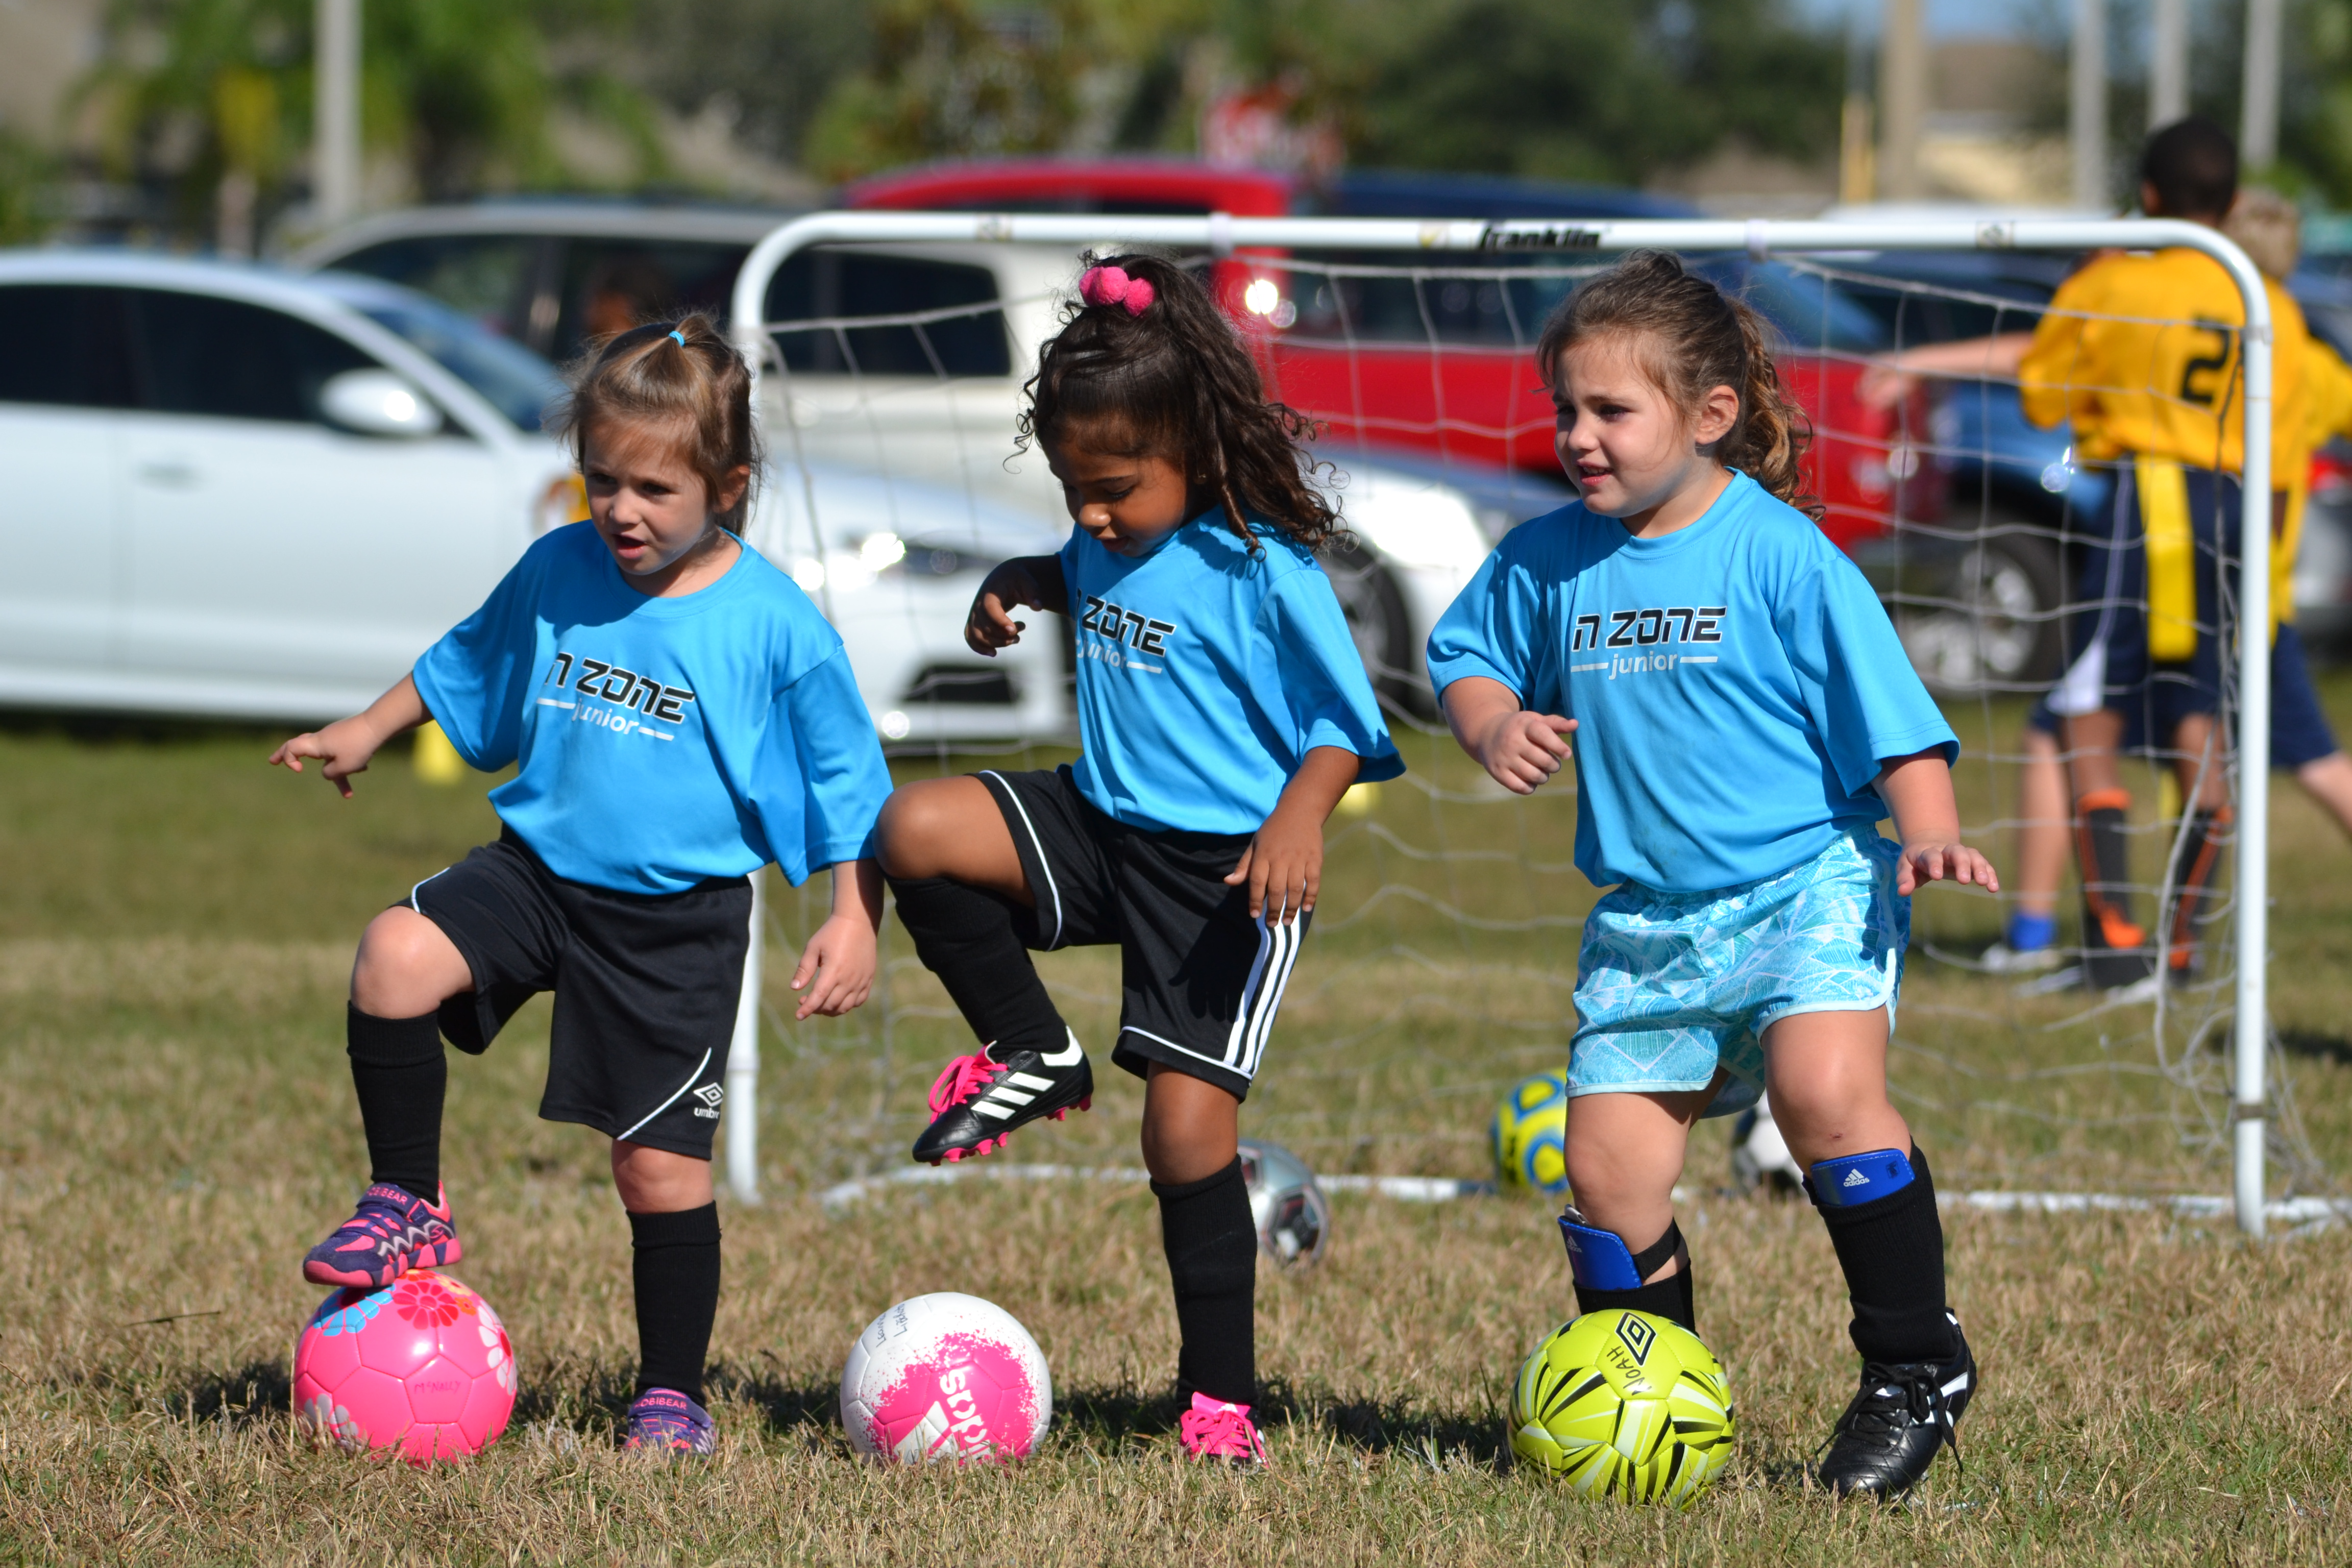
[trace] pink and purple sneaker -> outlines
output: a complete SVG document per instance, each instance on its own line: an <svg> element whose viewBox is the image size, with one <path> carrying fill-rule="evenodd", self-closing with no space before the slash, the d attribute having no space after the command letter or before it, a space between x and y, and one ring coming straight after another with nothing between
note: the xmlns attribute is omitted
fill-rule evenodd
<svg viewBox="0 0 2352 1568"><path fill-rule="evenodd" d="M715 1451L715 1426L707 1409L684 1393L666 1388L651 1388L640 1394L629 1408L623 1450L708 1456Z"/></svg>
<svg viewBox="0 0 2352 1568"><path fill-rule="evenodd" d="M1244 1468L1257 1468L1266 1464L1266 1445L1251 1417L1249 1405L1217 1401L1196 1391L1192 1397L1192 1406L1180 1418L1180 1438L1184 1454L1192 1459L1221 1461Z"/></svg>
<svg viewBox="0 0 2352 1568"><path fill-rule="evenodd" d="M389 1182L368 1186L352 1217L306 1256L303 1276L314 1283L373 1290L383 1289L410 1270L445 1266L457 1262L463 1255L444 1188L436 1190L438 1201L430 1203Z"/></svg>

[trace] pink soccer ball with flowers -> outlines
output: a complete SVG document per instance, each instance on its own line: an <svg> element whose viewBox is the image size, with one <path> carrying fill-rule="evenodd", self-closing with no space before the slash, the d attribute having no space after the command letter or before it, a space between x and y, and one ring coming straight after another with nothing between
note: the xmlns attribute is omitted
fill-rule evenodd
<svg viewBox="0 0 2352 1568"><path fill-rule="evenodd" d="M487 1301L459 1280L436 1271L416 1271L381 1290L337 1289L323 1301L299 1336L296 1349L293 1401L298 1422L318 1437L350 1451L396 1451L419 1467L478 1452L506 1430L519 1385L511 1345L501 1320Z"/></svg>

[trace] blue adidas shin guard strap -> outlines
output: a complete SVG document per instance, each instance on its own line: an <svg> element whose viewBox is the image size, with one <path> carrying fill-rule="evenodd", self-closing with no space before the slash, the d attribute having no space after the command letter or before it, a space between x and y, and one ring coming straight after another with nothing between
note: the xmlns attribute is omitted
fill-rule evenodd
<svg viewBox="0 0 2352 1568"><path fill-rule="evenodd" d="M1811 1165L1805 1184L1815 1204L1822 1208L1849 1208L1891 1196L1910 1185L1916 1177L1908 1157L1900 1151L1886 1149L1826 1160Z"/></svg>
<svg viewBox="0 0 2352 1568"><path fill-rule="evenodd" d="M1636 1257L1617 1234L1585 1223L1580 1214L1572 1209L1559 1216L1559 1222L1570 1258L1574 1283L1583 1289L1618 1291L1640 1289L1646 1277L1675 1255L1683 1243L1678 1225L1671 1222L1663 1237Z"/></svg>

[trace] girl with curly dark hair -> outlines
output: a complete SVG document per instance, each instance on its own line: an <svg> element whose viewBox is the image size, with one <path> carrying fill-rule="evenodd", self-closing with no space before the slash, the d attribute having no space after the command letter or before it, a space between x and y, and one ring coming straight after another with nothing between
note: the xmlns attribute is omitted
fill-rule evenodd
<svg viewBox="0 0 2352 1568"><path fill-rule="evenodd" d="M1267 398L1244 342L1198 280L1174 262L1121 255L1089 262L1060 331L1043 348L1019 436L1045 451L1076 527L1058 554L1003 562L980 588L965 629L969 646L989 657L1024 633L1018 607L1074 616L1082 756L1062 769L926 781L899 789L883 811L877 843L901 920L983 1046L940 1074L914 1158L933 1163L990 1153L1018 1126L1091 1103L1091 1067L1038 978L1026 950L1115 943L1123 950L1123 1014L1112 1061L1147 1081L1140 1145L1160 1209L1181 1337L1177 1371L1184 1450L1196 1457L1259 1463L1253 1320L1255 1235L1236 1144L1238 1110L1259 1065L1318 891L1324 820L1348 787L1403 771L1332 587L1311 552L1339 529L1334 510L1308 481L1307 422Z"/></svg>

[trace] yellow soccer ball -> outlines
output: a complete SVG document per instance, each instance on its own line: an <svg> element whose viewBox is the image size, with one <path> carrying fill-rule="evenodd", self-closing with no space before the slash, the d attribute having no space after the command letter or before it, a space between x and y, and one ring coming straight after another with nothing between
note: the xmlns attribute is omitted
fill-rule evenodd
<svg viewBox="0 0 2352 1568"><path fill-rule="evenodd" d="M1580 1317L1548 1336L1524 1363L1514 1385L1509 1404L1510 1446L1522 1462L1539 1468L1590 1497L1687 1509L1703 1493L1731 1458L1736 1424L1725 1373L1716 1357L1696 1335L1664 1318L1632 1310L1602 1310Z"/></svg>
<svg viewBox="0 0 2352 1568"><path fill-rule="evenodd" d="M1496 1109L1490 1128L1490 1144L1498 1181L1507 1188L1532 1188L1556 1196L1569 1190L1563 1146L1568 1094L1565 1070L1528 1078L1513 1088Z"/></svg>

